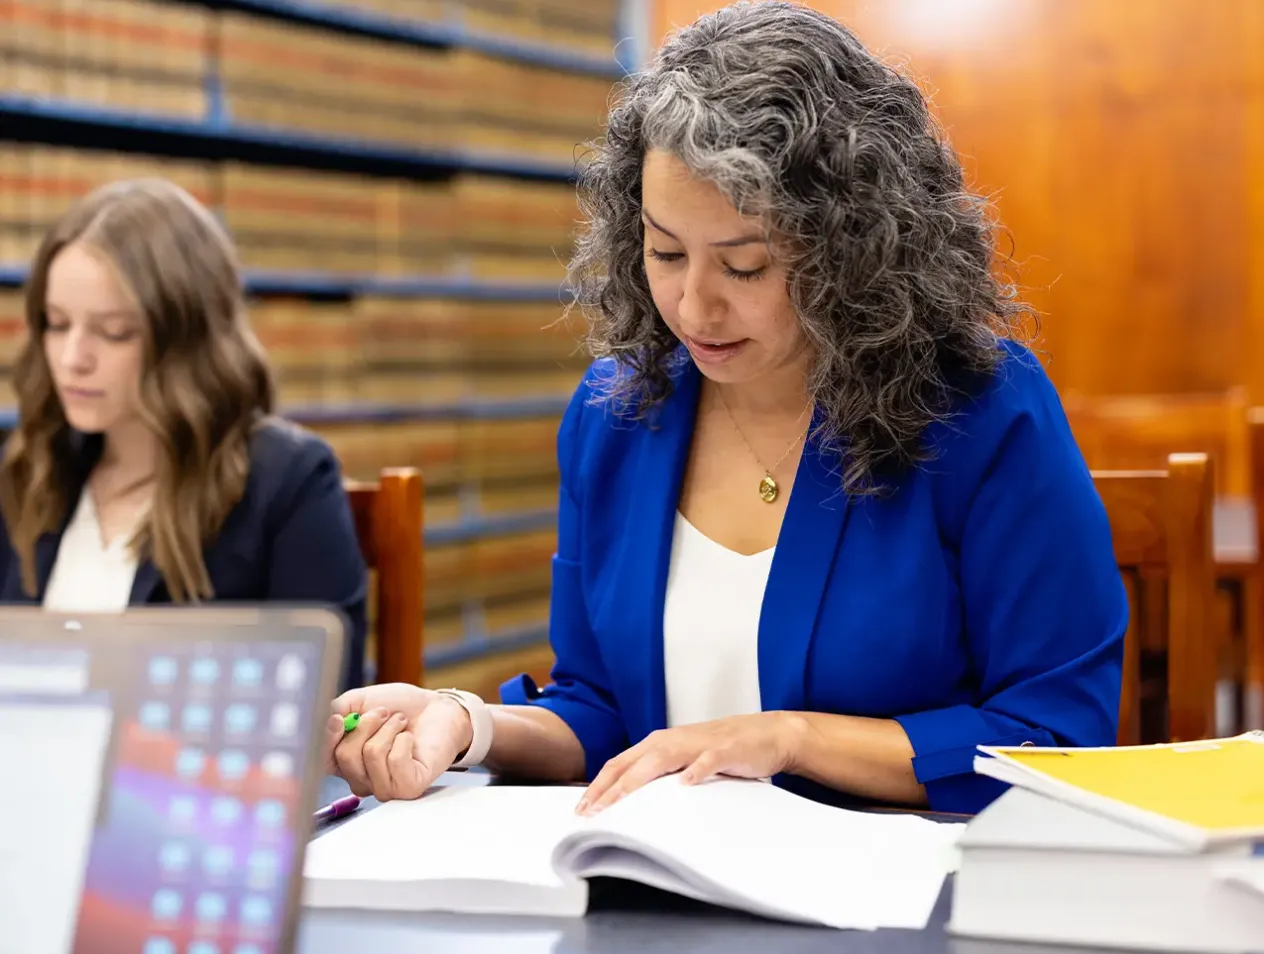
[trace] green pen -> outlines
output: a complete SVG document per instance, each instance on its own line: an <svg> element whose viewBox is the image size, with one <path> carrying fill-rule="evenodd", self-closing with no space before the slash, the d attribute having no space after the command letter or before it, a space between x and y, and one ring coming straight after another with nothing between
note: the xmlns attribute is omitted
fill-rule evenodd
<svg viewBox="0 0 1264 954"><path fill-rule="evenodd" d="M344 732L348 733L355 729L359 723L361 716L356 712L352 712L345 716L343 722L344 728Z"/></svg>

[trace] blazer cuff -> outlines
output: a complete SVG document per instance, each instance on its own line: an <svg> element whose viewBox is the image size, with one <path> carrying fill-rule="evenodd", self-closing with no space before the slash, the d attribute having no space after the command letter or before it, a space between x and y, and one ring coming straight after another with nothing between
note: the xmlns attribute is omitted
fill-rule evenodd
<svg viewBox="0 0 1264 954"><path fill-rule="evenodd" d="M604 709L572 696L554 686L549 687L549 691L539 689L530 675L522 674L501 685L500 692L501 702L506 705L532 705L551 710L564 721L575 735L584 751L586 780L591 781L610 759L622 752L627 746L625 731L618 716Z"/></svg>
<svg viewBox="0 0 1264 954"><path fill-rule="evenodd" d="M922 785L955 775L974 775L973 763L979 745L1007 746L1030 745L1049 745L1052 740L1048 732L1015 724L1012 732L997 731L977 708L965 704L896 717L895 721L903 727L914 751L912 765L917 781Z"/></svg>

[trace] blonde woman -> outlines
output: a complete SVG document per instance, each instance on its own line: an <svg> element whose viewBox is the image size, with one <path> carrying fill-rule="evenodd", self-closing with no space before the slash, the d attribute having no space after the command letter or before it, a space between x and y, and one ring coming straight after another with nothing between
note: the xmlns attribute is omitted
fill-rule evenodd
<svg viewBox="0 0 1264 954"><path fill-rule="evenodd" d="M73 205L46 235L33 263L26 291L28 339L13 371L19 422L4 448L0 474L0 602L37 603L56 611L109 612L140 604L228 601L332 604L345 614L352 634L342 684L360 685L365 625L366 576L338 463L328 446L316 436L273 418L273 382L265 355L248 322L233 247L215 218L184 191L163 180L139 180L110 184Z"/></svg>

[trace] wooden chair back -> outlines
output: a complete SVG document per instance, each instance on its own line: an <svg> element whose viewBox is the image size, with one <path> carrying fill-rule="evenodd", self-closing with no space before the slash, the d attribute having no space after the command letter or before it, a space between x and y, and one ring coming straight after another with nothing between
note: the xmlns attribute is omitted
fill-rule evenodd
<svg viewBox="0 0 1264 954"><path fill-rule="evenodd" d="M1244 389L1233 389L1225 392L1092 397L1070 394L1062 400L1074 435L1088 466L1095 470L1164 469L1169 454L1176 451L1209 454L1214 464L1217 496L1244 497L1252 492L1254 472L1248 430L1249 403Z"/></svg>
<svg viewBox="0 0 1264 954"><path fill-rule="evenodd" d="M365 560L376 576L374 592L376 652L376 683L399 682L420 685L423 677L424 574L423 569L424 489L421 471L411 468L384 469L376 482L347 481L346 486L354 516L358 538Z"/></svg>
<svg viewBox="0 0 1264 954"><path fill-rule="evenodd" d="M1160 741L1184 741L1212 737L1215 729L1215 651L1214 625L1215 575L1212 546L1213 494L1213 467L1207 454L1171 454L1165 470L1129 471L1095 471L1093 477L1108 514L1116 559L1128 589L1130 612L1126 641L1118 740L1121 745ZM1166 676L1156 689L1166 706L1164 738L1151 738L1155 731L1143 731L1142 702L1147 687L1143 679L1143 646L1163 645L1166 658ZM1144 599L1143 586L1164 585L1167 599L1159 603L1162 619L1153 619L1155 602ZM1144 628L1162 627L1162 633L1148 637Z"/></svg>

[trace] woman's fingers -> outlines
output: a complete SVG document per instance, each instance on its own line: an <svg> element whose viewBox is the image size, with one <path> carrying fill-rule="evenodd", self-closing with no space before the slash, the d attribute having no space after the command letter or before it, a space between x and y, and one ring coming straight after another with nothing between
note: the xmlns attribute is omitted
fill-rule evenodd
<svg viewBox="0 0 1264 954"><path fill-rule="evenodd" d="M383 801L396 797L389 760L393 746L397 738L407 727L407 719L404 715L397 713L388 718L385 722L364 745L363 752L364 764L372 787L371 792L378 800Z"/></svg>
<svg viewBox="0 0 1264 954"><path fill-rule="evenodd" d="M388 761L395 797L401 799L413 799L423 795L433 780L427 770L415 757L416 739L412 732L404 731L396 734Z"/></svg>
<svg viewBox="0 0 1264 954"><path fill-rule="evenodd" d="M347 781L353 793L364 798L372 794L372 783L364 762L364 745L386 721L390 714L386 709L375 709L361 715L359 723L352 731L345 734L334 750L334 760L338 774Z"/></svg>
<svg viewBox="0 0 1264 954"><path fill-rule="evenodd" d="M324 774L337 774L338 768L335 758L335 751L344 736L344 717L336 714L331 714L325 726L322 748L322 761Z"/></svg>

